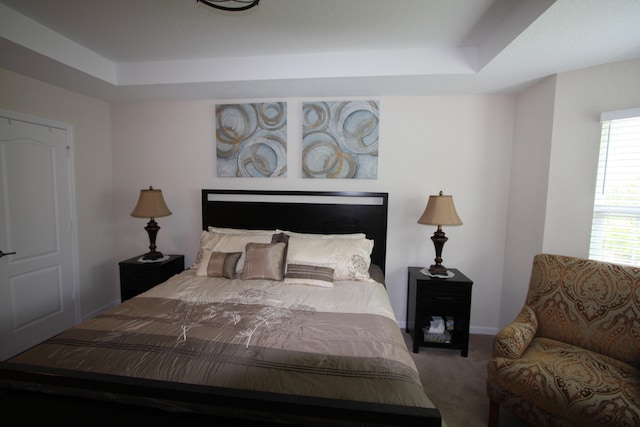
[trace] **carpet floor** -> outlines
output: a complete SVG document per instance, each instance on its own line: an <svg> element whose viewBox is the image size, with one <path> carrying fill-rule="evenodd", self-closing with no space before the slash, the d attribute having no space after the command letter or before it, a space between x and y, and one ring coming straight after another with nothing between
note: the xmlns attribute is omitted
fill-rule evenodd
<svg viewBox="0 0 640 427"><path fill-rule="evenodd" d="M459 350L429 348L421 347L418 353L411 353L420 373L424 390L439 410L448 427L486 427L489 413L489 401L486 395L486 368L492 352L493 336L473 334L470 336L468 357L462 357ZM530 424L502 409L500 413L500 427L532 427ZM410 352L412 347L410 336L405 333L405 338Z"/></svg>

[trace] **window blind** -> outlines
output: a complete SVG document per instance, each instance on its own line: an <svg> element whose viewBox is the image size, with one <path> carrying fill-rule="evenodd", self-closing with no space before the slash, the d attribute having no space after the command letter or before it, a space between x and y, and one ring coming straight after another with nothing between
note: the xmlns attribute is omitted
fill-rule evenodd
<svg viewBox="0 0 640 427"><path fill-rule="evenodd" d="M600 153L599 158L589 257L593 259L630 265L640 266L640 109L634 109L607 113L603 113Z"/></svg>

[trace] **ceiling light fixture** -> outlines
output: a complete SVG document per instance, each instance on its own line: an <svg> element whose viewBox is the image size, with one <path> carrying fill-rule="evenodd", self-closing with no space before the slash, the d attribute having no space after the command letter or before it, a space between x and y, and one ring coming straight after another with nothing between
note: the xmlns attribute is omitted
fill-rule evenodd
<svg viewBox="0 0 640 427"><path fill-rule="evenodd" d="M214 8L225 11L242 11L250 9L258 5L259 0L197 0L197 1Z"/></svg>

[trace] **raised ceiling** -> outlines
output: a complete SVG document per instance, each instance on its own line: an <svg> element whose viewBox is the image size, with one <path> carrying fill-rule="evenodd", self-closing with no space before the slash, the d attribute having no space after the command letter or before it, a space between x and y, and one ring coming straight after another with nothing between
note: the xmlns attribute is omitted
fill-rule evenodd
<svg viewBox="0 0 640 427"><path fill-rule="evenodd" d="M113 102L185 99L244 99L325 96L369 96L510 93L556 73L617 61L640 58L640 1L627 0L261 0L258 7L242 12L221 12L192 0L0 0L0 66L71 90Z"/></svg>

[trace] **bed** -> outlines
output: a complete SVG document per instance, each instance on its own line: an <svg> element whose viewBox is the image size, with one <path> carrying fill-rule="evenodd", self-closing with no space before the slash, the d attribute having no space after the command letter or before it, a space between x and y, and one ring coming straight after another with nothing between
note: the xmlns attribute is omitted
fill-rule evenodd
<svg viewBox="0 0 640 427"><path fill-rule="evenodd" d="M90 419L110 423L156 422L162 425L291 425L317 426L338 425L441 426L440 414L423 391L420 379L390 305L384 282L388 200L387 193L202 190L202 230L194 264L161 284L0 364L0 406L5 416L16 415L26 423L47 420L47 425L85 425Z"/></svg>

